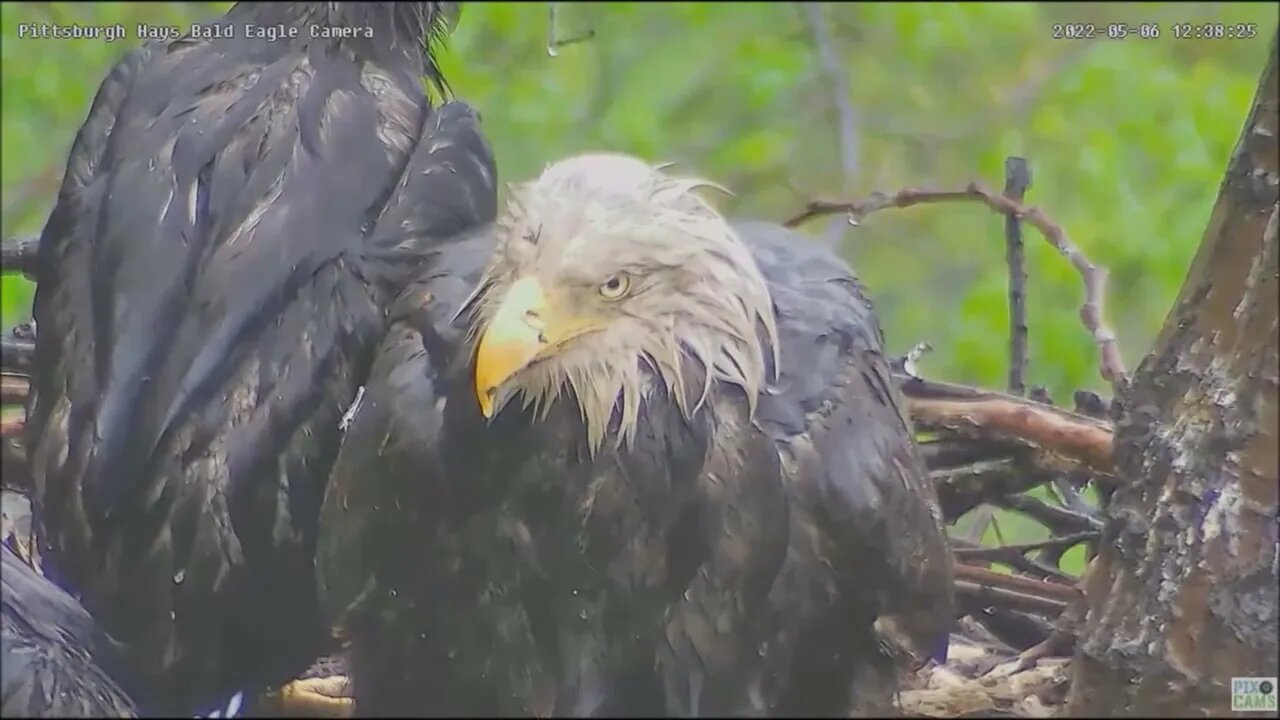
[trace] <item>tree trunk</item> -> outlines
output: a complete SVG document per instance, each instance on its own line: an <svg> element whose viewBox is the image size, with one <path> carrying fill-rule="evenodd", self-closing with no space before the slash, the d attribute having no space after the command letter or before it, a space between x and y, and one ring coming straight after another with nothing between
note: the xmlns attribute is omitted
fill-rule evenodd
<svg viewBox="0 0 1280 720"><path fill-rule="evenodd" d="M1087 578L1088 615L1075 661L1067 713L1080 716L1139 715L1153 717L1230 715L1232 677L1277 676L1277 568L1280 558L1277 518L1278 474L1278 275L1277 224L1280 218L1277 134L1277 52L1278 35L1197 255L1162 332L1121 398L1124 410L1116 438L1117 475L1126 483L1109 502L1104 546Z"/></svg>

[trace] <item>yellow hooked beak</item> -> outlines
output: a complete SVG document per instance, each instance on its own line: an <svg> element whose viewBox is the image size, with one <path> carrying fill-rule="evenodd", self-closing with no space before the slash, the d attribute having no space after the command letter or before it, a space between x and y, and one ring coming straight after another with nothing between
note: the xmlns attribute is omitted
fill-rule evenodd
<svg viewBox="0 0 1280 720"><path fill-rule="evenodd" d="M543 351L573 336L580 325L574 318L562 318L549 303L540 284L533 277L526 277L514 283L501 303L496 313L482 332L476 358L474 377L476 395L483 415L488 418L494 414L497 390L509 379L535 359Z"/></svg>

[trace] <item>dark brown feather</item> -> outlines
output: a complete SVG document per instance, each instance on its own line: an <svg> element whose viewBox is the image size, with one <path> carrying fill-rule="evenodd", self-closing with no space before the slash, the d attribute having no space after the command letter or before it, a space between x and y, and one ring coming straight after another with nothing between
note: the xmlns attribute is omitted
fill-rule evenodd
<svg viewBox="0 0 1280 720"><path fill-rule="evenodd" d="M427 35L439 26L436 3L243 3L214 23L241 28L234 38L177 40L149 46L127 57L105 81L72 150L62 191L42 237L35 316L40 328L29 440L45 561L126 649L143 686L147 712L189 712L230 692L286 679L312 659L323 635L317 619L312 559L322 490L340 438L337 423L367 371L371 351L385 328L385 310L412 277L434 239L492 219L496 197L494 163L473 111L458 102L434 110L423 93L422 79L435 73ZM315 40L308 29L317 22L364 24L375 29L374 39ZM297 39L273 42L242 32L246 23L295 25Z"/></svg>

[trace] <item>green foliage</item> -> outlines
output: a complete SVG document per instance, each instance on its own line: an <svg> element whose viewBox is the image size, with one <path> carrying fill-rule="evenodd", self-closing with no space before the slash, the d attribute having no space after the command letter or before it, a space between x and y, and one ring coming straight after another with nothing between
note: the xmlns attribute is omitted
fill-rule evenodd
<svg viewBox="0 0 1280 720"><path fill-rule="evenodd" d="M976 176L999 188L1006 155L1027 156L1036 177L1027 202L1044 207L1093 260L1111 269L1108 315L1131 367L1138 363L1162 322L1197 247L1278 22L1275 5L1242 3L1148 4L921 3L826 4L822 11L848 76L848 88L826 83L803 13L795 3L659 3L561 4L559 37L594 31L594 39L547 52L548 11L544 3L468 3L442 61L456 95L480 108L506 182L527 178L551 159L588 149L612 149L670 161L721 182L736 194L724 202L733 213L781 220L813 196L917 186L959 186ZM938 350L923 363L931 377L990 386L1003 385L1008 348L1002 220L979 205L951 205L879 213L845 235L842 247L876 297L892 350L901 351L924 339ZM0 10L3 33L3 234L38 232L52 204L67 150L105 71L135 40L115 42L16 39L21 22L185 24L221 11L228 3L5 3ZM1079 386L1103 390L1096 371L1096 352L1077 317L1082 288L1070 266L1028 228L1031 383L1044 385L1062 402ZM1158 23L1159 39L1052 40L1053 23ZM858 114L859 162L855 177L842 178L833 96L847 92ZM1173 38L1172 22L1255 22L1258 36L1250 40L1181 40ZM29 314L30 286L5 276L2 311L6 328Z"/></svg>

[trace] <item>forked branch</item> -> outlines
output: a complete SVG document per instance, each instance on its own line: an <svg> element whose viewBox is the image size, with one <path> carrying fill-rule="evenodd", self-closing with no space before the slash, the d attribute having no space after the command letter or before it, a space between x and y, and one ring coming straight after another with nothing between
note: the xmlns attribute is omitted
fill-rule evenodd
<svg viewBox="0 0 1280 720"><path fill-rule="evenodd" d="M787 227L794 227L814 218L836 213L846 213L851 224L859 224L867 215L888 208L905 208L917 205L960 201L981 202L997 213L1018 218L1034 226L1056 250L1070 261L1081 277L1085 290L1085 300L1080 309L1081 321L1090 333L1100 353L1099 368L1102 377L1117 388L1128 381L1115 333L1104 323L1106 270L1092 263L1068 238L1064 230L1039 208L1028 208L1013 200L994 193L983 183L974 180L961 190L942 190L907 188L892 194L877 192L866 198L855 200L816 199L809 202L804 210L784 223Z"/></svg>

